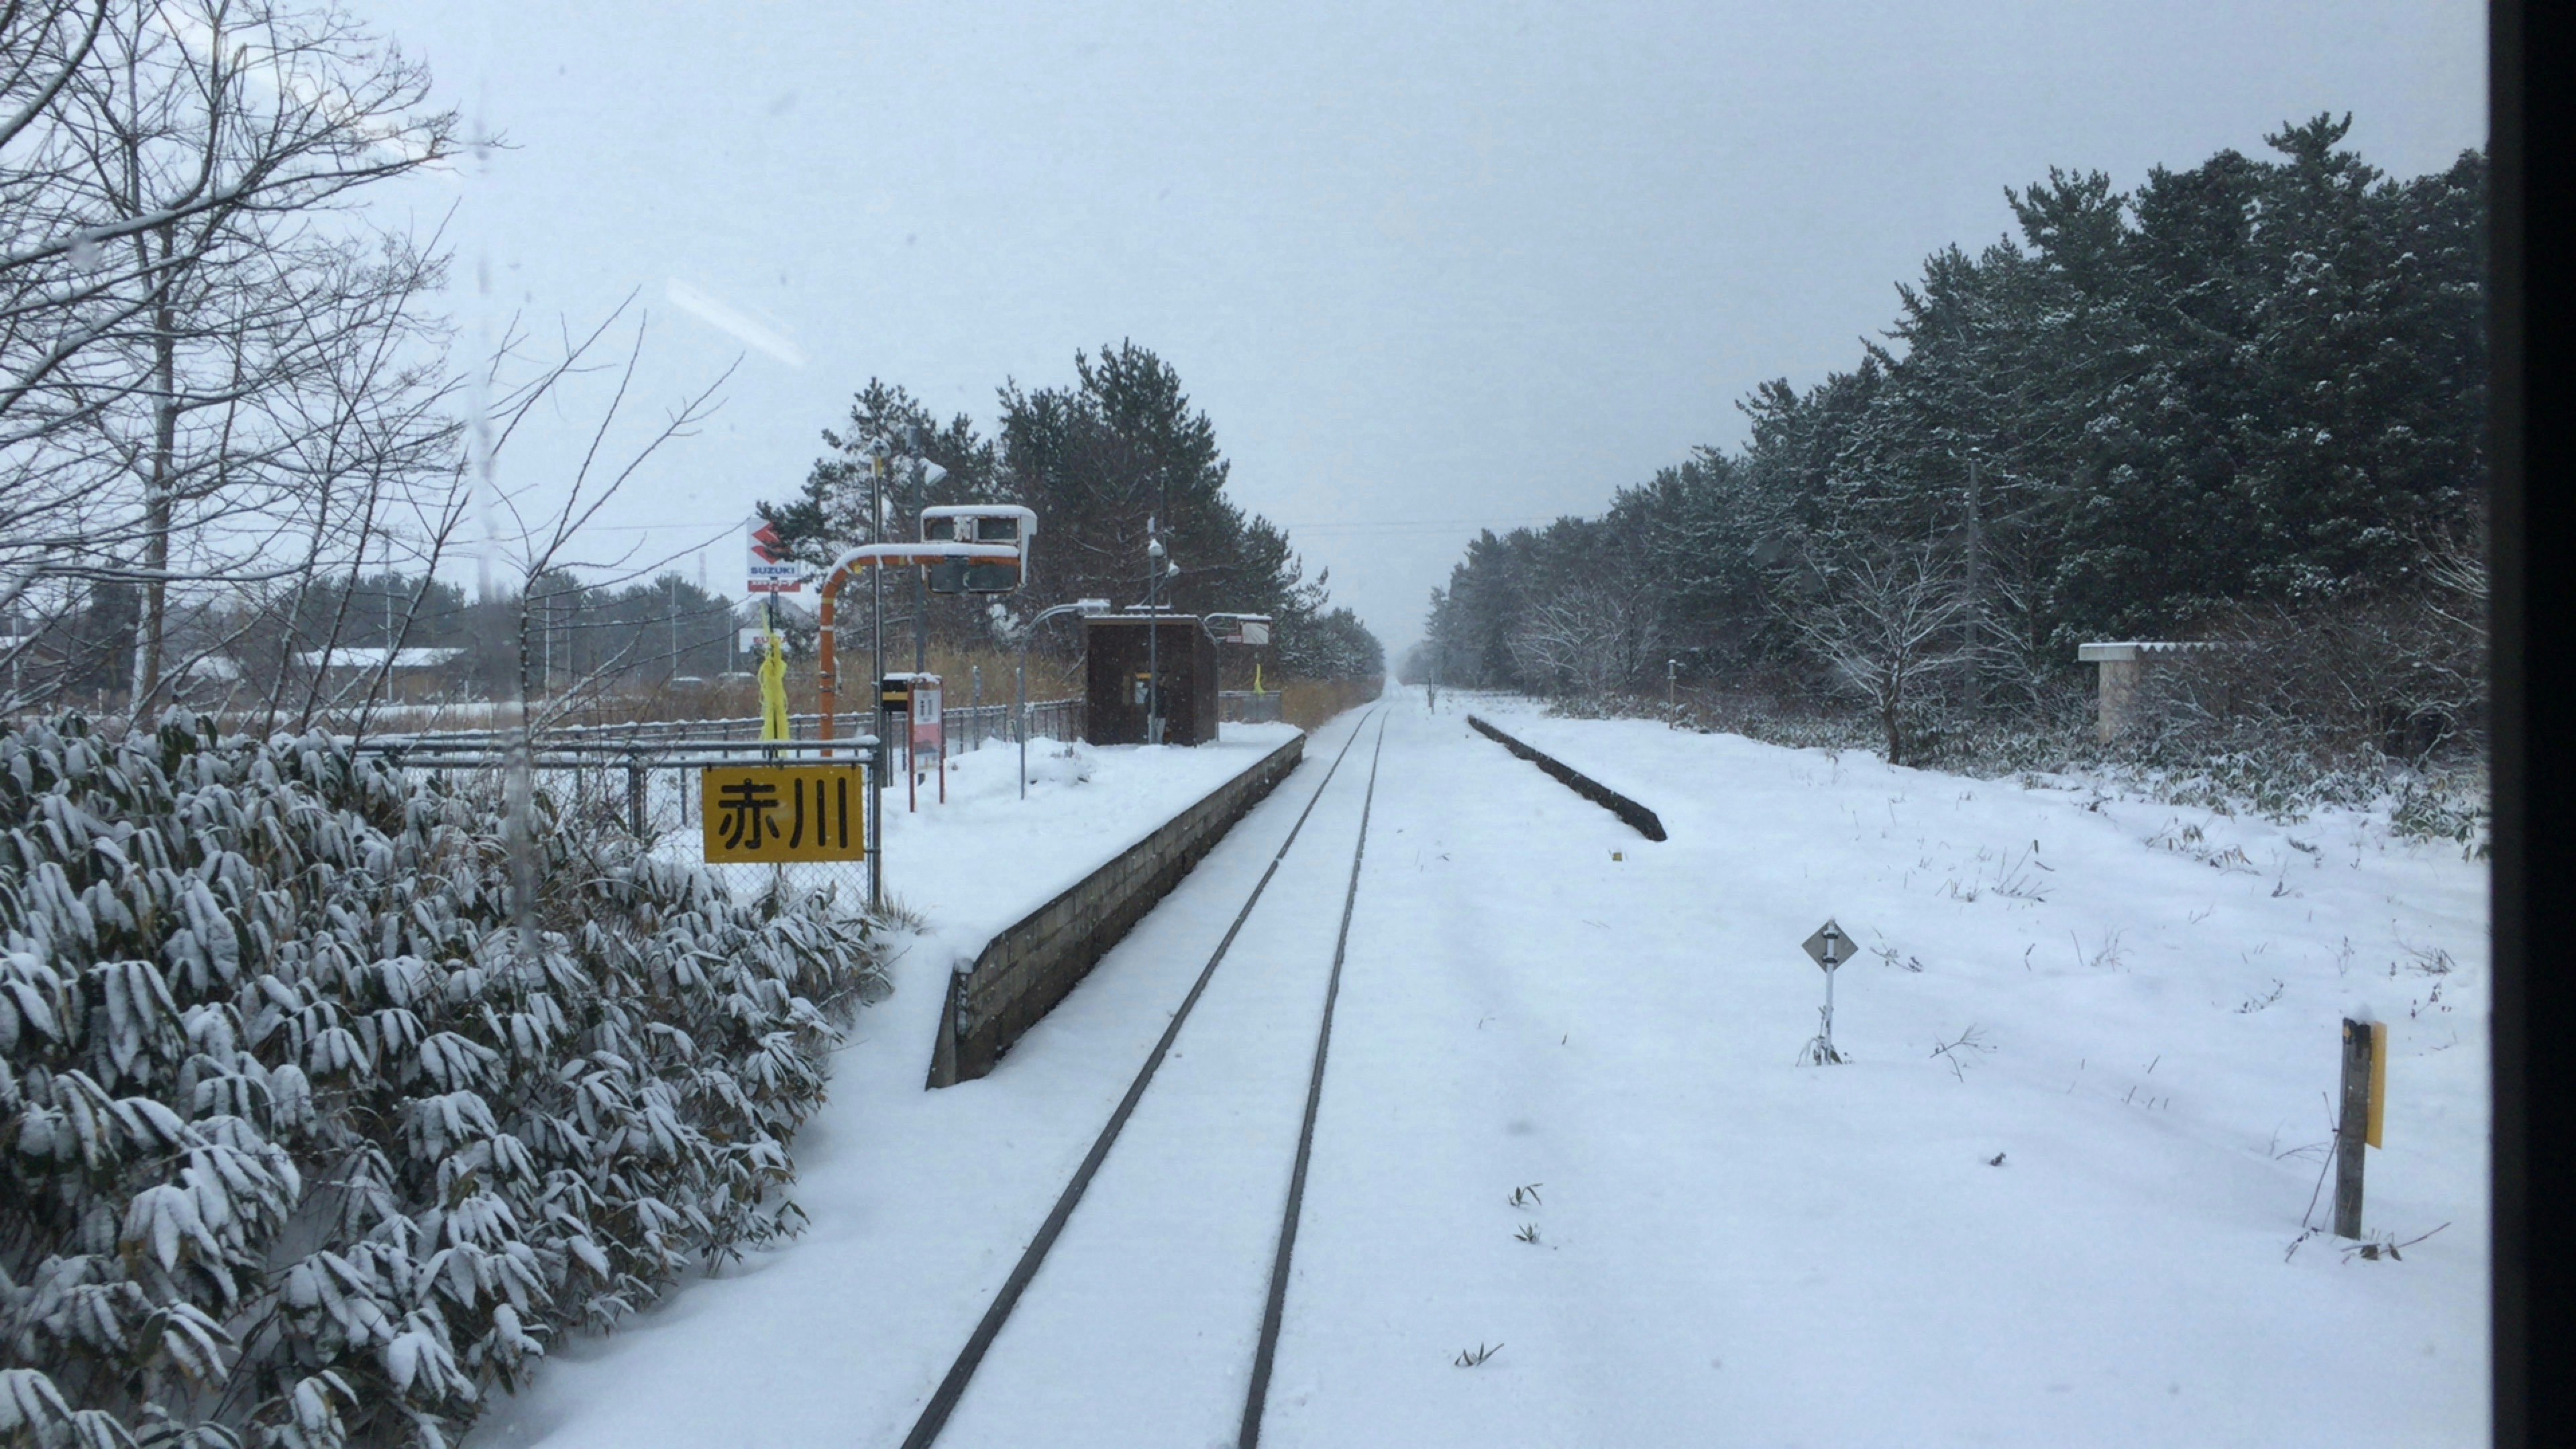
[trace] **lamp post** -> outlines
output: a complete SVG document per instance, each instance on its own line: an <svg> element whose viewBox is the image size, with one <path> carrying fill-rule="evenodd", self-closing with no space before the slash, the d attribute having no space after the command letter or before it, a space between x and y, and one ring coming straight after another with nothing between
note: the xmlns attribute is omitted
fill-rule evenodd
<svg viewBox="0 0 2576 1449"><path fill-rule="evenodd" d="M1148 559L1145 605L1148 616L1149 662L1146 703L1145 739L1148 744L1161 744L1158 610L1156 603L1166 559L1166 550L1158 535L1155 518L1149 518Z"/></svg>
<svg viewBox="0 0 2576 1449"><path fill-rule="evenodd" d="M886 734L882 695L882 652L883 570L871 568L869 572L871 591L871 672L867 687L874 700L877 733L882 740ZM868 450L870 486L870 522L867 543L878 544L885 542L883 488L889 450L884 438L871 439Z"/></svg>
<svg viewBox="0 0 2576 1449"><path fill-rule="evenodd" d="M1151 703L1149 726L1152 744L1163 744L1167 731L1167 722L1161 696L1161 681L1158 658L1148 662L1152 677L1149 692ZM1152 621L1149 625L1149 653L1158 654L1159 632L1159 615L1163 607L1158 600L1161 589L1182 572L1176 561L1165 560L1162 574L1155 580L1153 593L1150 597Z"/></svg>
<svg viewBox="0 0 2576 1449"><path fill-rule="evenodd" d="M1017 712L1019 743L1019 797L1026 800L1026 750L1028 723L1025 678L1025 667L1028 648L1039 626L1058 615L1079 614L1088 617L1108 612L1110 605L1108 599L1090 598L1045 609L1032 619L1020 642L1017 666Z"/></svg>
<svg viewBox="0 0 2576 1449"><path fill-rule="evenodd" d="M884 779L891 743L883 697L883 568L871 568L871 669L866 688L871 699L876 743L874 763L868 768L867 853L870 863L870 907L877 910L882 901L882 824ZM884 544L885 512L883 494L889 447L881 436L869 442L870 510L868 543ZM827 738L833 701L828 692L833 682L827 670L825 677L824 723ZM826 576L822 617L828 630L830 618L830 593L835 581Z"/></svg>
<svg viewBox="0 0 2576 1449"><path fill-rule="evenodd" d="M908 445L912 451L909 459L912 484L912 511L917 529L919 516L926 503L926 490L947 478L946 468L920 455L921 441L917 429L908 433ZM926 672L928 590L926 569L917 569L915 597L916 672Z"/></svg>

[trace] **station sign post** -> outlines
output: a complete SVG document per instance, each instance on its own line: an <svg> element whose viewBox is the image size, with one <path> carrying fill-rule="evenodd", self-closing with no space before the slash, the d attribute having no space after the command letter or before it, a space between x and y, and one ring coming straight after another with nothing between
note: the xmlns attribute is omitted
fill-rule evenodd
<svg viewBox="0 0 2576 1449"><path fill-rule="evenodd" d="M945 739L941 680L931 676L916 676L912 684L908 758L917 765L911 776L916 795L920 777L917 763L926 752L932 760L931 768L939 773L938 800L945 803Z"/></svg>
<svg viewBox="0 0 2576 1449"><path fill-rule="evenodd" d="M701 771L701 817L704 858L709 864L773 864L855 862L867 860L867 777L862 767L855 764L710 766Z"/></svg>

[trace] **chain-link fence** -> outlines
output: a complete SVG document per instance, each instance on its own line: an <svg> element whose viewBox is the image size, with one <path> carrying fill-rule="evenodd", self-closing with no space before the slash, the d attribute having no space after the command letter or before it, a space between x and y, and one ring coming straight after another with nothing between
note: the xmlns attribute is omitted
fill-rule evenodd
<svg viewBox="0 0 2576 1449"><path fill-rule="evenodd" d="M531 788L548 799L558 816L576 829L625 830L645 841L658 856L715 869L741 895L785 885L802 893L829 892L836 902L854 913L866 909L872 891L867 861L707 865L704 852L702 778L707 768L765 764L867 764L874 758L874 749L849 740L761 742L754 719L748 734L727 738L715 728L728 722L706 721L691 731L686 724L548 730L532 740L528 756ZM466 788L504 799L518 741L504 732L476 731L367 739L356 748L398 769L441 775Z"/></svg>
<svg viewBox="0 0 2576 1449"><path fill-rule="evenodd" d="M819 714L791 715L792 742L782 748L762 744L758 717L545 728L535 736L531 756L533 786L557 803L565 818L596 828L629 830L666 857L704 866L702 772L710 766L753 764L769 760L822 763ZM398 767L443 773L499 794L518 736L508 730L462 730L368 738L358 748ZM865 862L800 862L786 865L716 864L737 891L762 890L781 882L802 891L824 891L857 910L869 899L869 871ZM1019 741L1014 705L1000 704L943 711L950 754ZM1026 708L1029 738L1071 740L1080 736L1083 701L1077 698L1033 702ZM840 716L832 757L848 761L863 753L847 737L865 732L873 722ZM897 738L886 798L894 800L904 753Z"/></svg>

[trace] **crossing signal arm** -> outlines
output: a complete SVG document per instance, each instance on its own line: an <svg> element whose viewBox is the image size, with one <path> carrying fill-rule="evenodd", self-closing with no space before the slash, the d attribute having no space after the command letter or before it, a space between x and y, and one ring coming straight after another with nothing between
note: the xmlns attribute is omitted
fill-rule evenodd
<svg viewBox="0 0 2576 1449"><path fill-rule="evenodd" d="M1255 646L1268 645L1271 641L1272 615L1217 612L1201 615L1202 627L1216 642Z"/></svg>
<svg viewBox="0 0 2576 1449"><path fill-rule="evenodd" d="M820 592L818 630L819 739L834 739L837 701L836 606L840 586L865 570L916 567L926 570L931 591L939 593L1007 593L1016 591L1023 581L1029 544L1037 529L1034 511L1015 505L967 505L926 508L921 515L922 540L861 545L845 551L825 574Z"/></svg>

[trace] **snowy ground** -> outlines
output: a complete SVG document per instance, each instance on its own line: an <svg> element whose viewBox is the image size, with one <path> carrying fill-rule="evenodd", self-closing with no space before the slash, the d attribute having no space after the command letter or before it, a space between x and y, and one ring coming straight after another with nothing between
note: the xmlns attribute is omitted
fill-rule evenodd
<svg viewBox="0 0 2576 1449"><path fill-rule="evenodd" d="M2394 843L2378 819L2330 813L2290 828L2057 788L2027 789L1630 722L1554 721L1515 701L1444 696L1434 717L1416 690L1393 698L1265 1439L1266 1445L2467 1445L2486 1437L2486 873L2451 847ZM833 1101L796 1145L812 1232L767 1260L687 1288L611 1340L566 1344L531 1393L497 1410L477 1444L894 1444L904 1433L1358 716L1322 730L1304 765L989 1078L935 1094L920 1089L948 958L1126 825L1079 849L952 782L952 816L898 822L888 882L933 923L842 1057ZM1232 1443L1376 726L1371 720L940 1443L951 1445ZM2391 1023L2386 1150L2371 1152L2368 1229L2421 1243L2363 1262L2300 1230L2320 1173L2341 1016L2366 1010ZM1655 845L1463 725L1469 707L1657 810L1673 838ZM1797 1067L1824 985L1797 944L1830 914L1871 950L1840 973L1835 1036L1851 1065ZM1089 820L1118 751L1100 751L1090 786L1052 786L1025 819Z"/></svg>

